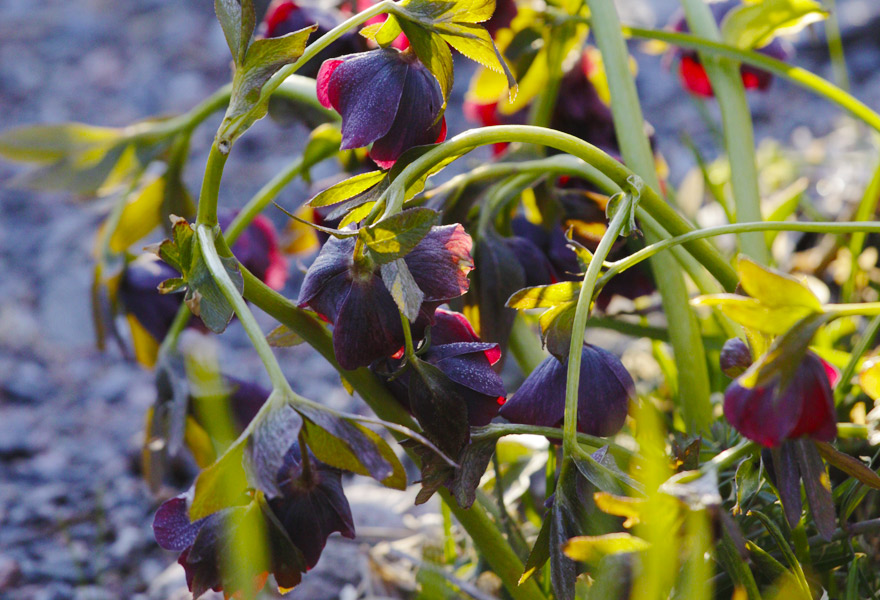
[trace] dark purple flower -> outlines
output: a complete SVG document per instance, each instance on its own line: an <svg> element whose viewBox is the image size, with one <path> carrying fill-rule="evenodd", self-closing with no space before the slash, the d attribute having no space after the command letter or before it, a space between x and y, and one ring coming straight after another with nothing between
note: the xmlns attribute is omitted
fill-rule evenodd
<svg viewBox="0 0 880 600"><path fill-rule="evenodd" d="M405 343L398 308L375 266L354 261L355 242L353 238L331 238L324 246L305 276L298 301L301 306L308 306L334 325L333 338L335 356L343 368L353 369L395 354ZM433 228L417 246L403 259L424 296L419 318L412 329L421 332L433 319L434 309L442 303L465 293L469 286L467 275L474 266L470 255L472 240L460 224Z"/></svg>
<svg viewBox="0 0 880 600"><path fill-rule="evenodd" d="M281 251L278 243L276 231L272 223L264 216L258 215L237 239L232 247L233 252L241 264L258 278L274 289L279 290L284 286L288 276L287 262ZM232 221L236 213L221 213L218 220L224 230Z"/></svg>
<svg viewBox="0 0 880 600"><path fill-rule="evenodd" d="M489 32L494 38L498 30L509 27L511 23L516 16L518 12L515 0L496 0L495 5L495 10L491 18L483 24Z"/></svg>
<svg viewBox="0 0 880 600"><path fill-rule="evenodd" d="M492 367L500 358L500 352L497 344L482 343L465 316L460 313L438 309L434 316L435 321L430 330L430 347L421 355L421 359L438 368L450 382L457 396L464 400L467 406L467 417L469 426L482 426L487 424L497 415L499 407L504 403L506 393L502 380ZM410 403L410 378L416 375L405 371L401 376L388 383L388 387L399 401L412 411ZM390 359L385 366L389 372L399 369L402 361Z"/></svg>
<svg viewBox="0 0 880 600"><path fill-rule="evenodd" d="M742 374L753 363L751 352L747 344L739 338L731 338L725 342L720 353L720 364L722 372L729 377L735 378Z"/></svg>
<svg viewBox="0 0 880 600"><path fill-rule="evenodd" d="M677 48L672 53L679 58L679 75L683 86L693 94L706 97L714 96L710 81L700 61L696 51ZM772 81L772 73L746 64L742 64L740 70L743 83L746 89L752 89L764 91L769 87ZM774 38L770 43L755 50L777 60L785 60L791 56L791 47L778 38ZM716 22L720 23L729 12L742 4L739 0L727 0L709 4ZM683 14L679 13L670 21L670 27L675 31L685 33L690 31L687 21Z"/></svg>
<svg viewBox="0 0 880 600"><path fill-rule="evenodd" d="M327 466L310 456L310 469L304 470L298 445L294 444L289 450L277 475L277 482L282 495L268 500L224 509L194 522L190 522L188 494L165 501L156 513L153 523L155 537L161 548L180 552L178 562L184 567L189 588L196 598L209 589L222 590L230 597L238 590L228 588L231 582L222 571L226 552L236 552L234 530L239 527L252 531L266 530L267 561L264 565L251 560L248 564L253 580L262 583L269 572L273 573L280 587L291 588L299 583L304 572L316 564L330 534L338 531L345 537L354 538L355 532L350 508L341 486L341 471ZM253 519L261 520L263 527L253 527L260 524Z"/></svg>
<svg viewBox="0 0 880 600"><path fill-rule="evenodd" d="M258 31L259 35L266 38L278 37L301 30L314 24L318 27L312 38L317 39L341 23L343 19L341 15L330 9L317 6L313 3L299 4L291 0L274 0L268 8ZM343 55L366 50L366 40L352 31L341 36L318 54L315 60L310 61L299 70L300 74L310 77L316 77L320 65L323 61Z"/></svg>
<svg viewBox="0 0 880 600"><path fill-rule="evenodd" d="M446 131L445 119L442 115L443 98L438 81L411 51L402 52L391 47L341 57L323 62L317 77L317 91L319 100L325 107L335 109L342 117L342 150L372 145L370 156L381 168L389 168L404 151L415 146L435 143L445 139Z"/></svg>
<svg viewBox="0 0 880 600"><path fill-rule="evenodd" d="M746 437L766 447L776 447L784 440L807 436L820 441L832 441L836 436L836 418L832 388L837 376L833 368L811 352L807 352L787 386L782 388L779 378L761 387L746 387L741 377L731 383L725 392L724 413L730 424Z"/></svg>
<svg viewBox="0 0 880 600"><path fill-rule="evenodd" d="M630 375L615 355L599 347L588 344L583 345L578 394L578 431L594 436L610 436L618 432L623 426L628 410L629 400L635 396L635 385ZM500 415L509 421L515 423L554 427L560 426L564 421L567 362L563 363L551 356L544 360L526 379L520 387L500 409Z"/></svg>

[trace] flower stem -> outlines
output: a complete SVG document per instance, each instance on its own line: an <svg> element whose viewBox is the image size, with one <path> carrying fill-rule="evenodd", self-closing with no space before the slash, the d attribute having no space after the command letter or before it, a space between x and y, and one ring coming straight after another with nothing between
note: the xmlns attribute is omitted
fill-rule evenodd
<svg viewBox="0 0 880 600"><path fill-rule="evenodd" d="M703 239L720 235L744 232L784 231L791 231L825 233L850 233L854 232L873 233L880 233L880 223L874 222L849 222L845 223L831 222L816 222L812 223L783 221L758 221L717 226L693 231L686 234L667 239L651 244L624 258L612 263L600 281L604 284L612 277L655 255L664 250L699 239Z"/></svg>
<svg viewBox="0 0 880 600"><path fill-rule="evenodd" d="M834 394L835 404L839 404L843 399L850 388L850 382L855 372L862 357L874 341L880 326L880 315L876 315L868 324L852 351L850 359L843 370L841 371L840 378L834 390Z"/></svg>
<svg viewBox="0 0 880 600"><path fill-rule="evenodd" d="M665 256L654 259L651 264L670 328L670 340L677 368L679 398L688 433L707 431L711 423L710 384L699 323L688 305L689 296L683 274L671 257ZM593 31L605 65L612 100L611 105L615 130L624 160L654 190L660 190L653 154L644 127L644 121L634 80L629 68L629 56L614 3L603 0L587 0L593 23ZM656 207L642 205L671 234L676 234L667 223L662 221ZM659 239L649 234L646 238L650 242Z"/></svg>
<svg viewBox="0 0 880 600"><path fill-rule="evenodd" d="M846 301L850 302L854 300L856 279L860 270L858 260L863 251L867 231L856 231L851 236L848 247L851 262L850 274L841 291L841 297ZM853 218L856 221L865 221L869 219L875 214L880 196L880 163L878 163L871 180L867 186Z"/></svg>
<svg viewBox="0 0 880 600"><path fill-rule="evenodd" d="M504 125L484 127L466 131L432 148L404 168L379 201L386 204L385 216L389 216L400 211L404 201L404 192L407 186L430 171L433 166L447 159L460 156L480 146L502 142L517 142L546 145L572 155L590 164L621 189L627 189L634 174L625 166L596 147L574 136L550 129L523 125ZM738 276L718 250L704 240L695 240L684 246L728 291L733 291L738 283ZM641 192L640 207L650 214L672 235L681 235L693 231L695 227L669 206L652 188L645 186Z"/></svg>
<svg viewBox="0 0 880 600"><path fill-rule="evenodd" d="M223 171L228 155L221 153L216 142L211 147L207 161L198 203L197 224L212 227L217 225L217 209L220 183Z"/></svg>
<svg viewBox="0 0 880 600"><path fill-rule="evenodd" d="M206 225L197 225L197 232L200 251L212 276L226 299L233 307L264 366L276 391L283 391L293 393L262 331L244 299L238 291L222 264L216 248L213 228Z"/></svg>
<svg viewBox="0 0 880 600"><path fill-rule="evenodd" d="M613 218L594 253L583 280L576 306L572 327L568 358L563 429L563 450L566 457L573 454L578 450L577 435L578 394L580 381L580 370L583 352L584 336L592 302L595 286L601 267L629 216L634 197L628 195Z"/></svg>

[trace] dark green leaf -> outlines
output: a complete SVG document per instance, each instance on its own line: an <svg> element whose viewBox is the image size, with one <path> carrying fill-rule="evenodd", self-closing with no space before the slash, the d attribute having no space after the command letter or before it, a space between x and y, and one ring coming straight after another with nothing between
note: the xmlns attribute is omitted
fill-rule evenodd
<svg viewBox="0 0 880 600"><path fill-rule="evenodd" d="M452 486L452 491L459 505L463 508L471 508L476 498L476 492L481 479L487 468L495 449L496 440L492 438L479 440L467 445L459 460L460 468L455 470Z"/></svg>
<svg viewBox="0 0 880 600"><path fill-rule="evenodd" d="M752 458L747 458L738 465L735 475L736 497L736 504L734 508L734 514L739 514L752 497L760 490L761 481L759 463Z"/></svg>
<svg viewBox="0 0 880 600"><path fill-rule="evenodd" d="M215 11L231 52L235 65L241 65L244 61L255 25L255 12L252 0L214 0Z"/></svg>
<svg viewBox="0 0 880 600"><path fill-rule="evenodd" d="M234 315L234 309L225 296L209 270L200 250L192 267L185 275L187 282L187 292L184 300L194 315L199 316L207 327L215 333L222 333ZM226 272L238 291L242 293L244 288L243 277L235 258L221 256L220 260Z"/></svg>
<svg viewBox="0 0 880 600"><path fill-rule="evenodd" d="M537 537L524 566L524 571L518 582L520 585L532 577L533 574L545 564L550 557L550 537L552 518L545 518L543 521Z"/></svg>
<svg viewBox="0 0 880 600"><path fill-rule="evenodd" d="M467 413L467 402L459 394L457 386L452 383L440 369L419 359L412 362L413 371L409 379L409 398L412 411L430 441L438 446L440 450L456 461L468 442L470 437Z"/></svg>
<svg viewBox="0 0 880 600"><path fill-rule="evenodd" d="M618 234L622 237L626 237L639 230L636 220L636 212L637 202L631 202L628 207L628 214ZM606 206L606 217L610 222L621 209L624 205L627 198L626 193L620 192L610 197Z"/></svg>

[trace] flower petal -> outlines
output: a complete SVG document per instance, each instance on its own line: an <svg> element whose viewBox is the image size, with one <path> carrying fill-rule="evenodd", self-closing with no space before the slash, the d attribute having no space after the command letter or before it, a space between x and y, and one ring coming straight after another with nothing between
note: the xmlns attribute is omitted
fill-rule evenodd
<svg viewBox="0 0 880 600"><path fill-rule="evenodd" d="M375 276L367 280L353 282L349 292L340 307L333 333L334 352L338 361L343 368L350 369L368 365L374 361L394 354L404 343L404 336L397 306L381 280Z"/></svg>
<svg viewBox="0 0 880 600"><path fill-rule="evenodd" d="M426 301L445 301L463 295L469 288L468 274L473 268L473 261L471 257L472 240L460 223L438 227L434 227L425 237L404 259L420 289L424 292Z"/></svg>

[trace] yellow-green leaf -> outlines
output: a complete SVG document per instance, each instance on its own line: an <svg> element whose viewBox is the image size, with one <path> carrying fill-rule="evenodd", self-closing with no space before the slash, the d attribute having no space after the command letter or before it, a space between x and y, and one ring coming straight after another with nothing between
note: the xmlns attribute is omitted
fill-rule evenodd
<svg viewBox="0 0 880 600"><path fill-rule="evenodd" d="M743 49L759 48L767 44L778 34L796 32L810 24L824 19L829 15L819 2L812 0L765 0L741 5L727 14L722 23L722 32L724 40L728 43Z"/></svg>
<svg viewBox="0 0 880 600"><path fill-rule="evenodd" d="M510 308L521 310L540 308L551 308L563 304L577 301L582 286L582 282L561 282L555 284L525 288L512 295L508 300L506 305Z"/></svg>
<svg viewBox="0 0 880 600"><path fill-rule="evenodd" d="M742 326L772 335L780 335L785 333L803 318L815 312L813 310L800 306L788 306L772 307L765 304L756 299L732 294L717 294L698 297L691 302L695 305L712 306L719 308L724 315Z"/></svg>
<svg viewBox="0 0 880 600"><path fill-rule="evenodd" d="M122 252L147 235L160 224L162 208L165 197L165 177L157 177L142 188L137 196L127 204L122 213L116 228L113 232L110 241L110 250L118 253Z"/></svg>
<svg viewBox="0 0 880 600"><path fill-rule="evenodd" d="M189 510L190 519L194 521L208 516L225 508L243 503L247 498L245 494L248 487L246 475L243 464L245 442L239 442L233 446L219 459L209 467L201 472L196 480L193 500Z"/></svg>
<svg viewBox="0 0 880 600"><path fill-rule="evenodd" d="M605 556L615 554L630 553L644 551L650 547L649 542L627 533L613 533L596 536L581 536L570 539L564 548L565 554L576 561L595 563Z"/></svg>
<svg viewBox="0 0 880 600"><path fill-rule="evenodd" d="M793 276L771 269L764 267L744 256L740 256L737 260L737 271L740 277L743 289L751 296L764 304L772 307L791 306L803 307L815 312L821 312L821 303L816 295L810 289L804 281Z"/></svg>
<svg viewBox="0 0 880 600"><path fill-rule="evenodd" d="M53 162L66 157L77 155L98 149L101 153L119 141L122 133L117 129L91 126L80 123L61 123L63 124L27 126L10 129L0 133L0 156L10 160L26 162Z"/></svg>
<svg viewBox="0 0 880 600"><path fill-rule="evenodd" d="M859 385L866 394L875 401L880 400L880 357L872 357L865 362L862 369L859 374Z"/></svg>
<svg viewBox="0 0 880 600"><path fill-rule="evenodd" d="M313 197L308 203L311 207L320 207L332 205L349 199L363 192L377 184L385 177L386 173L378 170L359 174L344 180L330 187Z"/></svg>

